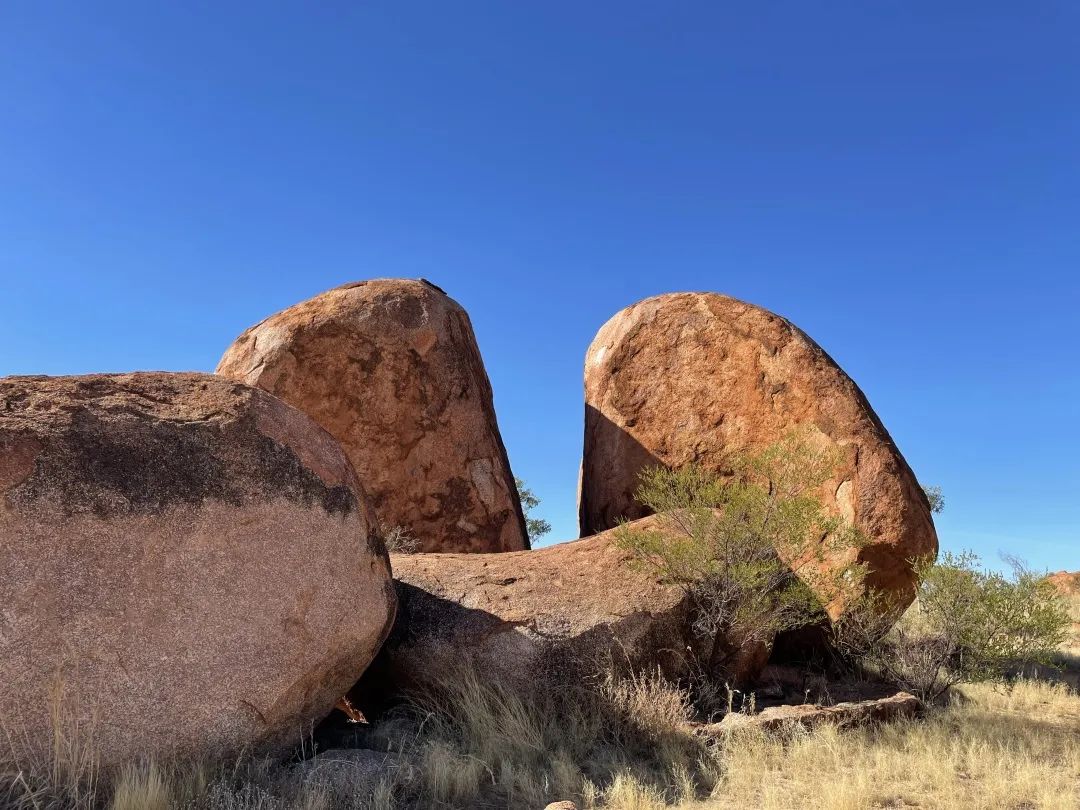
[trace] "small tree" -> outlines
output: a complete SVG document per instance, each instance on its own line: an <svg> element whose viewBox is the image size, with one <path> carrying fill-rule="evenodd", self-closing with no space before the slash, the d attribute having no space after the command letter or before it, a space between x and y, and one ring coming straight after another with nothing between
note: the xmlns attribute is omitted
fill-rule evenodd
<svg viewBox="0 0 1080 810"><path fill-rule="evenodd" d="M771 643L777 633L812 623L824 617L818 595L828 600L861 581L861 570L854 564L837 564L863 541L858 531L841 518L828 514L815 492L833 474L839 462L835 452L814 449L803 434L792 434L762 451L732 459L732 475L724 479L694 464L678 469L654 468L643 471L636 499L659 516L655 529L643 530L624 523L616 532L616 544L632 553L635 563L659 575L662 580L683 588L693 607L696 634L704 641L703 672L713 680L732 679L739 654Z"/></svg>
<svg viewBox="0 0 1080 810"><path fill-rule="evenodd" d="M925 700L935 701L958 683L998 680L1022 663L1049 663L1056 647L1065 639L1069 625L1068 611L1051 583L1012 559L1013 577L980 569L977 556L967 552L956 555L945 553L937 563L928 558L914 563L919 582L916 601L894 627L880 608L881 595L870 594L861 608L849 611L833 628L837 648L848 658L862 663Z"/></svg>
<svg viewBox="0 0 1080 810"><path fill-rule="evenodd" d="M940 486L925 486L924 484L923 489L929 503L932 514L941 514L944 510L945 504L945 500Z"/></svg>
<svg viewBox="0 0 1080 810"><path fill-rule="evenodd" d="M551 531L551 526L549 522L543 519L531 516L531 511L539 506L540 501L520 477L515 476L515 482L525 519L527 534L530 542L534 542L539 538Z"/></svg>

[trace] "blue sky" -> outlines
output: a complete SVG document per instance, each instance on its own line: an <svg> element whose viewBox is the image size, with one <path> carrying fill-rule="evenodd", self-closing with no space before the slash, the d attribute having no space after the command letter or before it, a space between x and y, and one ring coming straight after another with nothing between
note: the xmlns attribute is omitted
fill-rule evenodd
<svg viewBox="0 0 1080 810"><path fill-rule="evenodd" d="M665 291L713 289L759 304L791 318L824 346L862 387L922 481L942 485L949 505L937 522L944 548L972 548L994 563L1000 550L1017 553L1039 567L1080 569L1080 365L1077 339L1080 257L1080 6L1072 2L548 2L186 3L72 3L7 1L0 15L0 374L211 368L239 331L270 313L345 281L384 276L427 277L469 309L485 357L511 463L540 496L557 540L576 536L575 488L582 434L582 359L601 323L634 300Z"/></svg>

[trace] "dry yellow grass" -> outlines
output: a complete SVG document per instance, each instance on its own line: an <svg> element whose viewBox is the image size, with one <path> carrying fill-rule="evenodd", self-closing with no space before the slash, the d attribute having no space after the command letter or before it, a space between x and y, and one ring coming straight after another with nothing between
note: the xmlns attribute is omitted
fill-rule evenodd
<svg viewBox="0 0 1080 810"><path fill-rule="evenodd" d="M703 806L720 810L751 807L772 810L813 807L823 810L853 810L864 808L964 808L968 810L1071 809L1080 808L1080 696L1070 694L1063 685L1023 680L1010 687L984 685L963 687L961 700L925 721L900 723L873 730L839 731L831 727L783 741L761 737L741 740L724 752L725 776L714 800Z"/></svg>
<svg viewBox="0 0 1080 810"><path fill-rule="evenodd" d="M984 685L964 687L954 704L924 721L898 723L877 729L841 731L832 726L782 739L762 735L739 737L721 753L724 775L710 799L677 804L678 810L795 810L812 807L822 810L862 810L870 808L962 808L966 810L1075 810L1080 807L1080 697L1059 684L1024 680L1010 687ZM672 806L648 786L625 780L613 785L595 806L618 810L658 810Z"/></svg>
<svg viewBox="0 0 1080 810"><path fill-rule="evenodd" d="M24 776L35 786L30 792L0 794L0 807L96 810L413 810L419 808L540 808L552 800L573 799L585 810L745 810L903 808L993 810L1059 810L1080 808L1080 696L1060 684L1026 680L1007 686L964 686L953 704L922 721L904 722L878 728L843 731L830 727L786 737L743 735L710 749L685 728L686 696L651 677L609 682L596 692L601 702L533 703L459 672L452 688L421 703L419 713L386 723L382 740L404 750L411 764L389 781L350 798L332 797L304 788L283 769L263 762L203 769L148 765L127 769L111 790L87 776L86 769L58 763ZM63 779L61 773L78 774L90 790L77 790Z"/></svg>

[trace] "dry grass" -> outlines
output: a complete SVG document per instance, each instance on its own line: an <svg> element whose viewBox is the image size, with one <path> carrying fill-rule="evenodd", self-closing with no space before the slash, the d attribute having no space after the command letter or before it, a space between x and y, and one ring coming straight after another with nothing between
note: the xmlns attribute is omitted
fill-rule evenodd
<svg viewBox="0 0 1080 810"><path fill-rule="evenodd" d="M825 810L854 810L858 808L949 808L1018 810L1080 807L1080 698L1061 685L1023 680L1010 687L984 685L963 687L951 706L925 720L843 732L830 727L786 740L765 737L743 738L725 751L726 775L715 800L705 806L718 810L749 807L776 810L813 806Z"/></svg>
<svg viewBox="0 0 1080 810"><path fill-rule="evenodd" d="M692 734L687 724L690 709L688 696L652 675L610 680L585 686L535 688L523 693L488 683L473 671L465 667L446 678L439 687L414 696L414 707L381 725L373 744L404 752L414 764L415 779L400 786L406 801L422 807L542 807L554 799L573 798L587 807L640 806L632 802L614 806L611 796L629 796L636 791L669 803L710 793L719 776L719 764L704 742Z"/></svg>
<svg viewBox="0 0 1080 810"><path fill-rule="evenodd" d="M104 789L96 753L95 723L82 720L72 711L73 703L66 691L62 680L58 679L48 686L48 707L53 733L49 750L44 752L36 749L24 733L8 724L4 717L0 717L0 752L7 751L8 757L0 756L0 808L44 810L62 810L94 807Z"/></svg>
<svg viewBox="0 0 1080 810"><path fill-rule="evenodd" d="M1080 807L1080 697L1060 684L1022 680L1010 686L964 686L951 705L923 721L847 731L828 727L783 738L746 734L711 748L687 731L687 695L654 677L607 680L589 687L520 693L486 683L465 669L378 724L367 742L402 753L408 765L345 796L332 796L302 785L287 768L264 761L212 767L132 766L112 782L95 773L86 749L64 740L56 749L56 759L6 774L0 781L0 807L43 810L378 810L426 808L540 808L552 800L573 799L583 808L625 810L760 808L764 810L886 808L951 808L1026 810Z"/></svg>
<svg viewBox="0 0 1080 810"><path fill-rule="evenodd" d="M573 797L587 807L647 807L708 794L719 777L719 767L702 740L693 735L687 725L689 702L687 695L654 677L639 676L584 685L513 690L487 682L472 669L446 673L442 684L414 695L412 703L382 719L369 735L368 745L400 755L406 764L390 773L383 782L346 791L349 795L331 795L302 783L288 767L262 761L205 767L142 763L111 776L100 773L86 749L72 744L73 736L57 732L58 745L48 757L28 758L11 749L17 766L0 772L0 807L27 810L385 810L392 808L537 808L556 798Z"/></svg>

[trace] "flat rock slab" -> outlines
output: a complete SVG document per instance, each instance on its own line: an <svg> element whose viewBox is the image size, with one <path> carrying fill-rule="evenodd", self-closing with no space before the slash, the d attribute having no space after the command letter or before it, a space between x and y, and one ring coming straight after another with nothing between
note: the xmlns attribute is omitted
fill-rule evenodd
<svg viewBox="0 0 1080 810"><path fill-rule="evenodd" d="M528 551L499 554L427 554L391 555L400 605L397 623L369 673L387 692L438 677L466 658L491 678L510 683L529 683L542 675L553 677L620 663L651 670L658 668L674 676L685 674L687 648L691 645L689 604L684 592L629 564L629 554L615 544L612 531L594 537ZM640 529L655 526L655 517L639 521Z"/></svg>
<svg viewBox="0 0 1080 810"><path fill-rule="evenodd" d="M846 727L869 725L920 716L925 710L924 703L911 694L901 692L889 697L875 700L841 703L830 706L821 706L809 704L771 707L753 715L733 712L725 716L719 723L707 724L698 728L698 733L708 736L719 736L752 729L767 732L775 732L793 728L811 729L827 725Z"/></svg>

